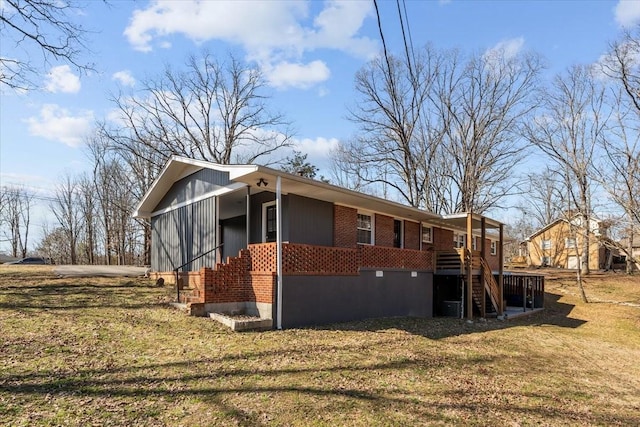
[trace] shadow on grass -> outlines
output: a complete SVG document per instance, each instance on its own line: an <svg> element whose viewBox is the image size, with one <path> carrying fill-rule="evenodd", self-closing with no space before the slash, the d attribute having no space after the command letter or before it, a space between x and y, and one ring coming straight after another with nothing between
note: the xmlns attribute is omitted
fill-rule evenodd
<svg viewBox="0 0 640 427"><path fill-rule="evenodd" d="M460 358L455 360L429 356L406 358L380 363L339 364L331 367L270 368L264 367L251 369L215 367L221 362L254 357L256 353L241 356L230 355L217 359L203 359L107 369L82 369L71 372L54 372L0 376L0 394L54 397L82 396L96 398L131 398L152 403L157 398L163 405L183 398L207 400L219 406L222 411L241 425L268 425L257 414L233 406L230 396L265 394L285 396L289 394L333 398L333 409L337 411L345 400L375 407L387 408L391 405L402 411L415 413L426 420L439 417L443 412L461 411L479 419L485 414L507 413L514 417L533 416L552 422L564 423L568 420L581 423L636 425L640 420L638 416L605 413L527 404L528 400L537 401L553 401L558 391L550 389L548 394L541 391L527 392L516 390L504 390L501 402L469 396L468 384L452 384L450 388L426 393L439 393L417 400L411 392L396 389L392 392L383 388L366 389L344 386L337 382L312 380L327 377L322 374L343 376L349 374L375 372L379 375L390 375L394 372L423 372L426 366L436 371L444 363L457 365L470 363L494 366L497 357L486 356L476 357L470 360ZM257 354L266 360L291 353L291 351L268 351ZM513 359L510 366L516 367L531 363L528 355ZM282 385L276 381L283 382L290 375L292 385ZM485 392L481 387L473 390L480 398ZM298 349L292 353L305 353L306 349ZM353 410L353 404L347 406Z"/></svg>
<svg viewBox="0 0 640 427"><path fill-rule="evenodd" d="M154 307L164 304L159 302L155 303L140 302L143 293L153 292L161 290L156 286L142 285L130 281L125 283L107 284L75 283L68 282L34 285L16 285L0 286L0 297L4 297L0 305L0 309L10 309L17 310L26 309L75 310L89 308L121 308L140 309Z"/></svg>
<svg viewBox="0 0 640 427"><path fill-rule="evenodd" d="M467 334L482 333L487 331L504 329L526 325L552 325L567 328L577 328L583 325L588 321L569 317L575 305L559 301L563 296L551 293L545 293L545 310L533 312L524 316L507 320L487 319L476 319L472 322L462 319L449 317L421 318L400 317L380 318L354 321L317 326L311 325L301 327L305 329L322 330L334 330L372 332L389 329L399 329L415 335L419 335L431 339L440 339Z"/></svg>

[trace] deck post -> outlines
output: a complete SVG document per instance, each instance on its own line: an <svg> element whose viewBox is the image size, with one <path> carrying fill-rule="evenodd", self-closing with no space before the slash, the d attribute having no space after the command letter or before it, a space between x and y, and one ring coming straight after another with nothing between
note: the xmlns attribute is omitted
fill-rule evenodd
<svg viewBox="0 0 640 427"><path fill-rule="evenodd" d="M472 223L473 219L472 212L467 212L467 228L466 251L468 255L467 263L466 267L467 285L467 318L472 320L473 316L473 292L472 269L473 254L472 247L472 233L473 225Z"/></svg>
<svg viewBox="0 0 640 427"><path fill-rule="evenodd" d="M485 243L486 235L486 220L484 216L481 216L481 237L480 248L481 258L486 261L486 247ZM481 300L481 317L486 317L486 298L485 291L484 276L487 272L484 272L484 268L481 264L481 276L482 294L483 296ZM487 273L491 274L491 272Z"/></svg>
<svg viewBox="0 0 640 427"><path fill-rule="evenodd" d="M504 302L504 253L503 244L504 225L500 222L499 229L499 233L498 256L499 265L498 278L498 282L500 301L498 302L500 313L498 314L502 315L505 309Z"/></svg>

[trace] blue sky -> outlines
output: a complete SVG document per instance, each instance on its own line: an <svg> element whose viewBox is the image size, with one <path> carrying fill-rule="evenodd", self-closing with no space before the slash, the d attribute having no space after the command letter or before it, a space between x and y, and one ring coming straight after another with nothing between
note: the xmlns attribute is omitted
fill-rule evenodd
<svg viewBox="0 0 640 427"><path fill-rule="evenodd" d="M62 174L80 172L91 167L81 143L95 121L107 118L114 107L108 98L120 89L135 90L142 78L157 76L166 63L179 68L189 54L198 54L203 49L222 56L231 50L244 59L260 66L268 79L272 107L284 113L296 128L295 142L313 163L323 168L327 166L327 152L339 141L351 136L356 128L345 117L354 96L353 81L355 72L381 49L373 2L367 1L194 1L136 1L114 0L107 4L90 0L74 20L89 30L87 61L95 63L95 72L83 76L63 64L52 63L43 66L41 78L42 90L24 94L3 89L0 100L0 185L23 185L44 197L51 197L56 182ZM548 77L574 64L596 62L622 28L640 22L640 1L454 1L406 1L413 44L417 48L429 42L438 48L458 48L465 52L482 51L501 45L539 52L549 64ZM401 50L401 40L396 1L379 1L380 13L388 48L395 53ZM38 226L54 220L42 215L33 222ZM2 55L11 55L11 46L2 42Z"/></svg>

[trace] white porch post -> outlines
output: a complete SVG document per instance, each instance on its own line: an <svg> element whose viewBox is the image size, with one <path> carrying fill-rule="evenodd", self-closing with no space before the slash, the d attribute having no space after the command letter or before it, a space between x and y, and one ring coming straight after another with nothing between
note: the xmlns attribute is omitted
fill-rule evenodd
<svg viewBox="0 0 640 427"><path fill-rule="evenodd" d="M216 264L220 263L222 260L222 255L220 246L221 240L221 230L219 218L219 196L214 197L215 213L215 247L217 248L215 252Z"/></svg>
<svg viewBox="0 0 640 427"><path fill-rule="evenodd" d="M250 242L250 230L251 220L250 216L251 212L250 207L250 201L251 187L247 185L246 198L246 248L248 249Z"/></svg>
<svg viewBox="0 0 640 427"><path fill-rule="evenodd" d="M277 175L276 180L276 237L277 251L276 255L277 261L277 329L282 329L282 250L282 216L281 177Z"/></svg>

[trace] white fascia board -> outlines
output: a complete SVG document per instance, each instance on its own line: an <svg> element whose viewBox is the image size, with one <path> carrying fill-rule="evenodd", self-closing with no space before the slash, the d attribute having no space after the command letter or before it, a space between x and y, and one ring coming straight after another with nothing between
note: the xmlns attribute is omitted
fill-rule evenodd
<svg viewBox="0 0 640 427"><path fill-rule="evenodd" d="M234 183L211 192L205 193L201 195L174 205L168 207L157 211L151 212L149 216L152 217L168 212L172 211L191 204L213 197L220 196L228 193L233 192L246 187L246 184L242 183Z"/></svg>

